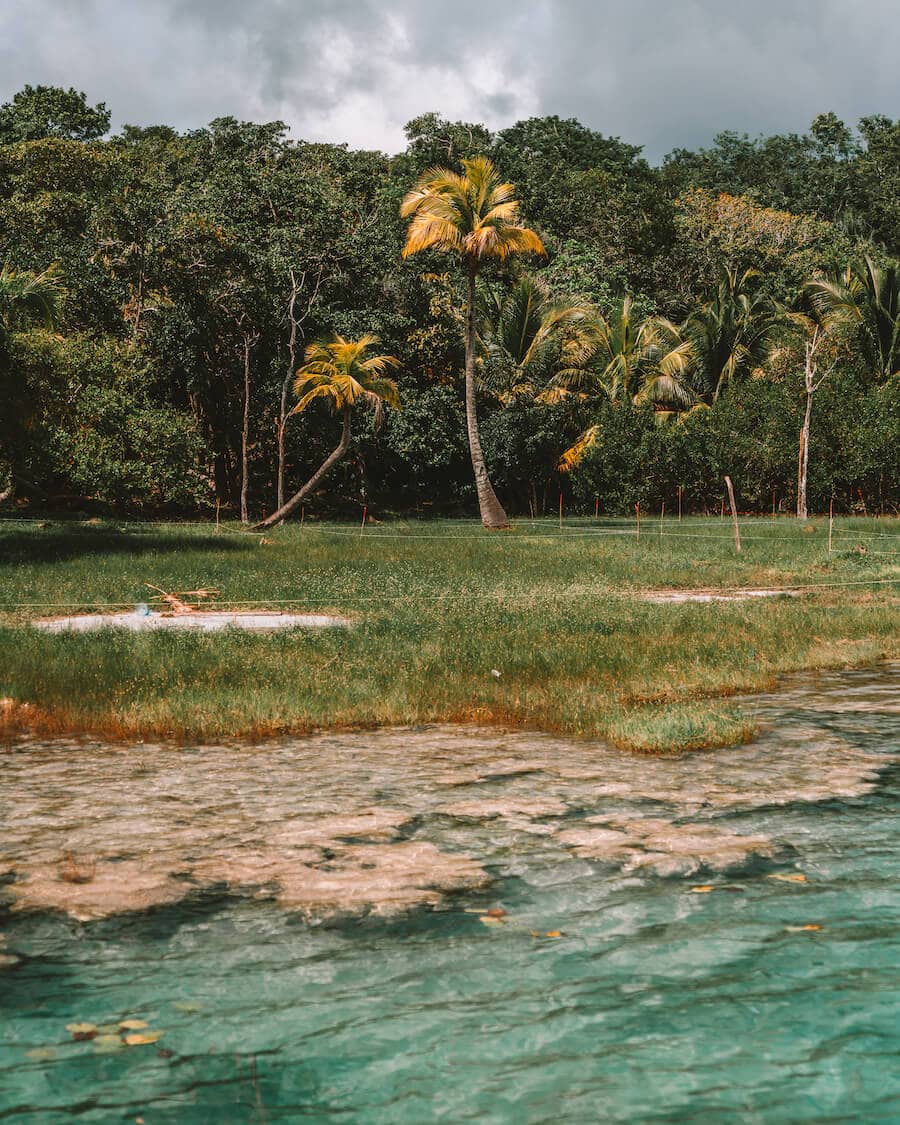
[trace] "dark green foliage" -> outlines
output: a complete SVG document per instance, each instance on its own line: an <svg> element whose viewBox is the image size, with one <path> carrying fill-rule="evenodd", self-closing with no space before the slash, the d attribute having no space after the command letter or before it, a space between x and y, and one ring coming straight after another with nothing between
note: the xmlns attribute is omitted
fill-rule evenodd
<svg viewBox="0 0 900 1125"><path fill-rule="evenodd" d="M248 123L225 117L184 135L166 126L128 127L108 139L109 111L74 90L28 85L0 109L0 266L23 276L51 273L60 290L52 333L25 316L0 314L0 494L12 483L19 503L97 503L147 511L239 506L245 458L249 508L272 512L277 489L279 421L293 403L291 385L307 344L336 332L352 338L371 331L404 365L398 375L403 411L390 411L378 433L361 410L348 454L310 505L314 513L359 511L470 512L473 500L462 410L461 284L437 253L401 262L400 200L422 169L487 154L517 189L526 223L541 234L549 254L534 270L549 307L590 305L609 318L629 293L635 324L651 315L667 318L697 343L700 359L688 376L693 394L712 407L667 420L617 394L618 404L572 394L557 403L533 400L562 361L562 338L553 336L524 363L499 324L482 334L479 413L489 468L512 514L554 508L558 491L590 512L598 495L606 512L673 504L679 483L691 509L718 508L723 472L732 473L742 508L769 509L773 490L786 511L792 503L802 402L802 345L790 333L783 313L812 276L847 282L846 266L869 260L884 284L871 300L864 264L850 270L858 322L814 404L810 454L810 505L894 509L898 496L896 256L900 246L900 121L871 115L854 131L830 113L819 115L806 134L753 139L723 132L708 150L672 153L662 168L650 167L637 146L554 116L528 119L499 132L427 112L408 124L406 150L397 156L291 141L282 122ZM314 411L284 427L284 487L288 495L306 479L334 445L332 421ZM599 443L571 477L557 471L560 455L594 422L601 426ZM507 303L518 278L504 265L488 265L478 283ZM745 305L718 290L726 270L737 280L752 267ZM586 376L583 386L595 393L603 380ZM601 368L597 355L584 361L594 376Z"/></svg>
<svg viewBox="0 0 900 1125"><path fill-rule="evenodd" d="M55 137L79 141L90 141L101 137L109 128L111 115L104 102L92 107L88 105L85 94L72 88L65 90L58 87L26 85L11 101L0 106L0 143L35 140L50 137Z"/></svg>

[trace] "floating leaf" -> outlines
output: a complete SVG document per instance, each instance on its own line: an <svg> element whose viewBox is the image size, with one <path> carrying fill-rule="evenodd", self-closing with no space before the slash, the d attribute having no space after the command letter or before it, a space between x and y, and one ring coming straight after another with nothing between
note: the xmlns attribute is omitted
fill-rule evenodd
<svg viewBox="0 0 900 1125"><path fill-rule="evenodd" d="M801 873L770 873L767 878L785 882L796 883L807 883L807 877Z"/></svg>
<svg viewBox="0 0 900 1125"><path fill-rule="evenodd" d="M124 1045L119 1035L115 1034L104 1034L97 1036L94 1040L94 1050L98 1053L114 1053L124 1049Z"/></svg>
<svg viewBox="0 0 900 1125"><path fill-rule="evenodd" d="M149 1026L147 1022L139 1019L130 1019L128 1020L120 1021L118 1025L118 1029L124 1031L136 1031L145 1029Z"/></svg>
<svg viewBox="0 0 900 1125"><path fill-rule="evenodd" d="M784 927L789 932L815 932L823 930L823 926L819 924L804 924L804 925Z"/></svg>
<svg viewBox="0 0 900 1125"><path fill-rule="evenodd" d="M485 916L492 918L505 918L508 912L502 908L492 908L485 911Z"/></svg>
<svg viewBox="0 0 900 1125"><path fill-rule="evenodd" d="M139 1032L135 1032L124 1036L124 1042L129 1046L143 1045L155 1043L164 1035L164 1031L158 1030L153 1031Z"/></svg>
<svg viewBox="0 0 900 1125"><path fill-rule="evenodd" d="M714 885L698 885L690 888L690 893L700 894L709 893L716 889Z"/></svg>
<svg viewBox="0 0 900 1125"><path fill-rule="evenodd" d="M559 938L563 936L562 932L557 930L551 930L553 931L548 931L543 935L548 938Z"/></svg>
<svg viewBox="0 0 900 1125"><path fill-rule="evenodd" d="M486 914L479 915L479 920L483 925L490 926L497 926L505 924L505 919L491 916Z"/></svg>
<svg viewBox="0 0 900 1125"><path fill-rule="evenodd" d="M49 1061L55 1057L55 1052L53 1048L49 1047L39 1047L31 1049L26 1052L26 1057L35 1061Z"/></svg>
<svg viewBox="0 0 900 1125"><path fill-rule="evenodd" d="M91 1040L97 1036L98 1030L96 1026L90 1023L83 1022L66 1025L66 1030L70 1032L75 1041Z"/></svg>

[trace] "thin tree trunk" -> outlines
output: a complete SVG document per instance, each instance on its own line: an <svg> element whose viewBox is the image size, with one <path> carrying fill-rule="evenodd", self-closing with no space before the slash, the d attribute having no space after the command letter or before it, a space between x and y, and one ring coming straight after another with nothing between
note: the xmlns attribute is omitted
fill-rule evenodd
<svg viewBox="0 0 900 1125"><path fill-rule="evenodd" d="M805 414L800 436L798 463L797 518L804 520L808 519L807 500L807 490L809 441L813 395L816 388L814 382L816 367L814 354L818 336L814 333L814 341L806 343L806 359L804 372L806 397Z"/></svg>
<svg viewBox="0 0 900 1125"><path fill-rule="evenodd" d="M481 446L476 411L475 380L475 358L476 344L475 321L475 271L470 267L468 275L468 304L466 318L465 359L465 396L467 429L471 460L474 474L481 518L484 527L491 530L509 528L508 518L495 493L489 477Z"/></svg>
<svg viewBox="0 0 900 1125"><path fill-rule="evenodd" d="M299 491L273 513L265 519L254 526L254 530L261 530L272 526L284 520L318 484L338 461L342 459L348 449L350 440L350 427L351 413L349 409L345 409L343 413L343 424L340 442L320 467Z"/></svg>
<svg viewBox="0 0 900 1125"><path fill-rule="evenodd" d="M798 468L798 485L797 518L804 520L808 519L807 502L807 487L809 440L811 412L813 397L811 387L807 384L805 415L800 437Z"/></svg>
<svg viewBox="0 0 900 1125"><path fill-rule="evenodd" d="M243 339L244 392L241 451L242 461L240 503L241 521L244 525L249 522L248 512L249 466L248 450L249 438L250 392L250 353L252 345L250 333L245 333Z"/></svg>
<svg viewBox="0 0 900 1125"><path fill-rule="evenodd" d="M295 375L295 360L298 323L295 313L296 300L299 289L292 270L291 277L292 281L291 294L288 306L288 316L290 323L288 372L282 384L279 414L278 437L278 456L276 502L276 508L280 509L284 503L284 489L286 454L285 447L285 428L288 416L287 404L290 388Z"/></svg>

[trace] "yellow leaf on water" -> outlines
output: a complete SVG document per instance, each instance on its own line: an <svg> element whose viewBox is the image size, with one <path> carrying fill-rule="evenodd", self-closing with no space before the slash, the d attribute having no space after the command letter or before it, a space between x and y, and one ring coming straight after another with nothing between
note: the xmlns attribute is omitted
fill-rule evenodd
<svg viewBox="0 0 900 1125"><path fill-rule="evenodd" d="M119 1035L112 1034L98 1035L94 1040L94 1050L99 1053L114 1053L124 1049L124 1045Z"/></svg>
<svg viewBox="0 0 900 1125"><path fill-rule="evenodd" d="M550 938L558 938L563 936L561 931L555 930L547 931L544 936Z"/></svg>
<svg viewBox="0 0 900 1125"><path fill-rule="evenodd" d="M26 1052L26 1056L30 1059L36 1061L48 1061L56 1056L53 1048L47 1047L39 1047L31 1049Z"/></svg>
<svg viewBox="0 0 900 1125"><path fill-rule="evenodd" d="M505 919L492 916L485 914L479 915L479 920L483 925L490 926L499 926L505 924Z"/></svg>
<svg viewBox="0 0 900 1125"><path fill-rule="evenodd" d="M823 930L823 926L819 924L804 924L806 925L790 926L785 927L786 931L791 932L805 932L809 931L814 932Z"/></svg>
<svg viewBox="0 0 900 1125"><path fill-rule="evenodd" d="M146 1029L149 1026L147 1022L139 1019L128 1019L130 1020L119 1021L118 1028L124 1031L134 1031Z"/></svg>
<svg viewBox="0 0 900 1125"><path fill-rule="evenodd" d="M164 1035L164 1031L157 1031L137 1032L129 1034L124 1037L124 1042L129 1046L152 1044L158 1041Z"/></svg>
<svg viewBox="0 0 900 1125"><path fill-rule="evenodd" d="M87 1022L74 1022L66 1025L66 1030L74 1033L95 1032L99 1029L94 1024Z"/></svg>
<svg viewBox="0 0 900 1125"><path fill-rule="evenodd" d="M773 873L768 875L768 878L779 881L795 883L807 883L807 878L804 874L798 873Z"/></svg>
<svg viewBox="0 0 900 1125"><path fill-rule="evenodd" d="M716 887L713 885L698 885L690 888L690 892L695 894L708 893L712 892Z"/></svg>

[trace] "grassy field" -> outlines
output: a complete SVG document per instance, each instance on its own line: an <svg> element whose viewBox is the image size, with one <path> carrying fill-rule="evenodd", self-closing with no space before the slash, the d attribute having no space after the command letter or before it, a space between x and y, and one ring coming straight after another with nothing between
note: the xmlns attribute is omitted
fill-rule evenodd
<svg viewBox="0 0 900 1125"><path fill-rule="evenodd" d="M626 748L665 752L740 742L753 732L753 716L726 700L729 695L770 685L779 672L874 663L899 655L900 527L897 520L837 520L830 554L827 522L742 520L743 552L735 554L729 523L714 519L643 521L640 540L626 521L519 522L511 532L488 534L473 522L394 523L360 528L306 524L253 535L231 527L0 522L0 720L8 729L85 730L113 737L199 740L435 721L490 723L603 736ZM148 601L147 582L173 591L215 586L218 606L337 611L354 619L349 630L246 634L43 634L28 627L31 618ZM654 604L641 599L642 590L808 587L801 597L704 604Z"/></svg>

